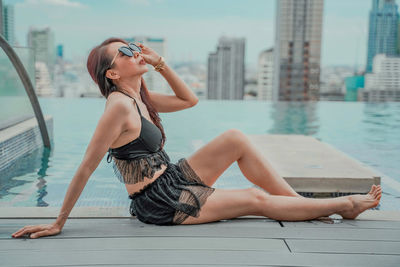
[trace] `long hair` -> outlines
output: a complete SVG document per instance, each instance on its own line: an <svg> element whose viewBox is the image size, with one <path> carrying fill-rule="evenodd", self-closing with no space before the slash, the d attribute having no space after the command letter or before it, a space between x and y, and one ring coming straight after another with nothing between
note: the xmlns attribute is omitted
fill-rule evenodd
<svg viewBox="0 0 400 267"><path fill-rule="evenodd" d="M105 74L108 69L111 62L112 58L106 53L107 45L113 42L122 42L128 44L126 40L119 38L112 37L107 39L97 46L92 49L88 57L87 62L87 68L90 75L93 80L98 86L102 95L106 98L108 98L109 94L115 91L119 91L116 85ZM148 111L151 118L155 124L160 130L162 134L162 143L161 148L165 147L164 146L166 137L164 131L163 127L161 123L161 119L156 109L152 105L150 101L150 96L146 85L142 76L141 78L141 83L140 94L142 101L146 106Z"/></svg>

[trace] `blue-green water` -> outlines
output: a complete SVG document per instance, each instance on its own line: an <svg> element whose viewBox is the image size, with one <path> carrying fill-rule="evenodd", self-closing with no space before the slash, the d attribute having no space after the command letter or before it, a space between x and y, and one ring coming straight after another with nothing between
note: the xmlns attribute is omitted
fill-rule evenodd
<svg viewBox="0 0 400 267"><path fill-rule="evenodd" d="M187 157L200 147L228 129L233 128L239 129L246 134L301 134L315 137L331 145L375 169L384 175L382 182L383 194L379 209L384 210L399 210L400 189L397 187L400 181L400 169L398 165L400 161L400 103L326 102L304 103L296 102L225 101L202 100L192 108L172 113L160 113L167 138L165 149L174 163L181 157ZM39 98L44 114L53 116L54 126L53 151L42 150L19 162L11 172L0 174L0 206L61 206L68 186L80 163L100 117L104 109L105 99L95 99ZM104 158L89 180L75 206L128 206L130 201L124 185L118 182L110 166ZM241 173L237 163L233 163L223 174L213 186L219 188L243 188L252 186Z"/></svg>

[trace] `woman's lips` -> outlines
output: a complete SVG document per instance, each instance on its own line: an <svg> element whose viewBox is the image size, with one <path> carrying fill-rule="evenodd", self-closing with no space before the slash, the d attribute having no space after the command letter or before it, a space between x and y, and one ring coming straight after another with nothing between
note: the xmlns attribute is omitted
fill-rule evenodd
<svg viewBox="0 0 400 267"><path fill-rule="evenodd" d="M146 63L144 59L143 59L138 63L143 65L147 64Z"/></svg>

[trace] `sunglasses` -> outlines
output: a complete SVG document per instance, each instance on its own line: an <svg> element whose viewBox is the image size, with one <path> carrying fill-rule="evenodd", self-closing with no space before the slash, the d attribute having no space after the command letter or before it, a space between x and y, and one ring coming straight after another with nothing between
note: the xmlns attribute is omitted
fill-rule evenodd
<svg viewBox="0 0 400 267"><path fill-rule="evenodd" d="M133 43L132 42L127 45L129 46L121 46L118 50L116 54L111 62L110 67L112 66L116 58L119 53L120 52L127 56L132 57L134 54L134 52L142 53L142 49Z"/></svg>

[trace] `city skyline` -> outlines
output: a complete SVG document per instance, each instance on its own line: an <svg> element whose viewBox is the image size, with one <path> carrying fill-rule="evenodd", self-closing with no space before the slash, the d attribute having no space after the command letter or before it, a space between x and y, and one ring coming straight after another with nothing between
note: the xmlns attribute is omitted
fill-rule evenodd
<svg viewBox="0 0 400 267"><path fill-rule="evenodd" d="M56 44L64 44L66 59L86 58L91 48L110 36L142 35L166 37L168 45L168 56L171 61L196 61L206 63L208 53L215 50L217 39L222 35L246 38L246 64L256 65L259 53L263 50L273 47L275 32L275 1L254 0L245 2L239 1L190 1L150 0L137 0L133 1L123 0L110 2L101 0L97 1L44 0L3 0L3 4L15 4L15 14L16 39L21 46L26 46L26 36L30 26L39 28L50 26L55 34ZM343 65L363 67L366 63L366 52L368 32L368 15L371 8L371 1L360 0L347 2L343 1L326 0L324 6L321 65ZM140 30L129 30L129 16L135 17L141 26Z"/></svg>

